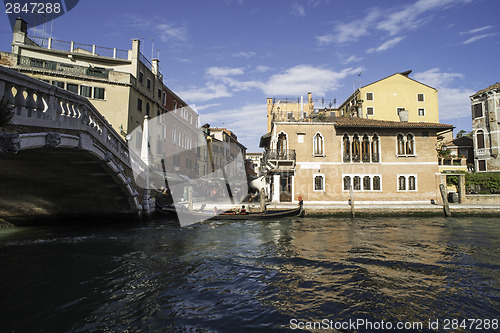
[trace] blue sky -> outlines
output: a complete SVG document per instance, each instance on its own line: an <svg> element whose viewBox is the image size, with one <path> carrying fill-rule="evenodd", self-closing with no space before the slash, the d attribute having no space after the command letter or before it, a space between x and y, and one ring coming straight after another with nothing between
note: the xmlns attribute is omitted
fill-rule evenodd
<svg viewBox="0 0 500 333"><path fill-rule="evenodd" d="M358 85L365 85L398 72L413 70L410 77L439 89L440 122L456 125L456 130L471 130L470 102L468 96L500 80L500 35L499 24L500 0L416 0L410 1L388 0L373 1L353 0L255 0L165 1L101 1L81 0L73 10L36 30L36 35L49 34L55 39L126 49L131 49L131 39L140 38L143 52L147 57L158 56L165 83L187 102L197 107L202 122L232 130L250 152L258 152L259 137L266 133L266 98L288 96L294 98L312 92L314 98L336 99L339 106ZM12 32L5 13L0 21L1 50L10 51Z"/></svg>

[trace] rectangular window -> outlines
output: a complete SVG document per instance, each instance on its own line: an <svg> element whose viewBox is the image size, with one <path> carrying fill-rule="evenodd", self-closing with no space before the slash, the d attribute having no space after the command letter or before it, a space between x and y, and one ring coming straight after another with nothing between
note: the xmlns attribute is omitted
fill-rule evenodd
<svg viewBox="0 0 500 333"><path fill-rule="evenodd" d="M80 85L80 95L85 97L87 98L91 98L92 94L92 89L91 87L82 85L81 87Z"/></svg>
<svg viewBox="0 0 500 333"><path fill-rule="evenodd" d="M425 116L425 109L423 108L419 108L418 111L418 116Z"/></svg>
<svg viewBox="0 0 500 333"><path fill-rule="evenodd" d="M162 91L160 87L158 90L158 98L161 99L162 95Z"/></svg>
<svg viewBox="0 0 500 333"><path fill-rule="evenodd" d="M144 73L143 72L139 72L139 81L142 85L144 77Z"/></svg>
<svg viewBox="0 0 500 333"><path fill-rule="evenodd" d="M298 139L298 143L304 143L304 138L305 134L301 133L298 133L298 137L297 137Z"/></svg>
<svg viewBox="0 0 500 333"><path fill-rule="evenodd" d="M476 118L483 117L482 103L480 103L472 105L472 112L473 118Z"/></svg>
<svg viewBox="0 0 500 333"><path fill-rule="evenodd" d="M373 93L371 92L367 92L366 95L366 100L369 101L373 101L374 97L373 99Z"/></svg>
<svg viewBox="0 0 500 333"><path fill-rule="evenodd" d="M78 94L78 85L74 84L68 83L66 88L67 90L76 94Z"/></svg>
<svg viewBox="0 0 500 333"><path fill-rule="evenodd" d="M150 90L151 90L151 81L148 77L147 82L147 89Z"/></svg>
<svg viewBox="0 0 500 333"><path fill-rule="evenodd" d="M324 175L315 175L314 178L314 191L324 191Z"/></svg>
<svg viewBox="0 0 500 333"><path fill-rule="evenodd" d="M367 107L366 112L367 115L374 115L374 108L372 107Z"/></svg>
<svg viewBox="0 0 500 333"><path fill-rule="evenodd" d="M294 117L293 112L288 112L287 115L287 119L290 120L294 119Z"/></svg>
<svg viewBox="0 0 500 333"><path fill-rule="evenodd" d="M62 81L52 81L52 85L56 86L60 88L64 89L65 85L66 84Z"/></svg>
<svg viewBox="0 0 500 333"><path fill-rule="evenodd" d="M486 161L484 160L479 160L478 163L478 171L486 171Z"/></svg>
<svg viewBox="0 0 500 333"><path fill-rule="evenodd" d="M94 90L94 99L99 99L104 100L105 98L105 89L103 88L95 87Z"/></svg>
<svg viewBox="0 0 500 333"><path fill-rule="evenodd" d="M137 106L138 111L142 112L142 101L139 97L138 99Z"/></svg>
<svg viewBox="0 0 500 333"><path fill-rule="evenodd" d="M163 105L166 105L166 93L164 92L162 92L162 101Z"/></svg>
<svg viewBox="0 0 500 333"><path fill-rule="evenodd" d="M398 178L398 191L416 191L417 189L417 179L416 175L399 175Z"/></svg>
<svg viewBox="0 0 500 333"><path fill-rule="evenodd" d="M419 93L418 95L417 93L417 101L422 102L424 101L424 95L423 93Z"/></svg>
<svg viewBox="0 0 500 333"><path fill-rule="evenodd" d="M176 112L177 108L177 101L174 100L173 103L173 110L175 110Z"/></svg>

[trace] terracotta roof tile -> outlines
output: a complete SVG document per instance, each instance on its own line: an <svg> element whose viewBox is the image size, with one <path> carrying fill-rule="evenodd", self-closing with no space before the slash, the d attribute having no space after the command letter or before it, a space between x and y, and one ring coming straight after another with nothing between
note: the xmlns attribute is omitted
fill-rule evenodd
<svg viewBox="0 0 500 333"><path fill-rule="evenodd" d="M418 122L411 122L391 121L370 119L353 117L332 117L328 119L329 122L333 122L335 127L363 127L386 128L426 128L445 129L449 129L453 128L453 125L444 124L440 123Z"/></svg>
<svg viewBox="0 0 500 333"><path fill-rule="evenodd" d="M490 90L496 89L500 89L500 83L498 82L488 87L477 92L473 95L471 96L476 96L476 95L484 93Z"/></svg>

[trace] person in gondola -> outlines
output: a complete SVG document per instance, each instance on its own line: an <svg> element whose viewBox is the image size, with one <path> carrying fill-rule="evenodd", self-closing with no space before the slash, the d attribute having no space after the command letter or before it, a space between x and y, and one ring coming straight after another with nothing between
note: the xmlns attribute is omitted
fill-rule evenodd
<svg viewBox="0 0 500 333"><path fill-rule="evenodd" d="M240 215L246 215L247 213L245 209L245 205L242 205L242 207L239 212Z"/></svg>
<svg viewBox="0 0 500 333"><path fill-rule="evenodd" d="M156 199L156 202L157 206L161 208L162 207L168 206L173 204L173 199L170 191L169 188L168 188L161 190Z"/></svg>

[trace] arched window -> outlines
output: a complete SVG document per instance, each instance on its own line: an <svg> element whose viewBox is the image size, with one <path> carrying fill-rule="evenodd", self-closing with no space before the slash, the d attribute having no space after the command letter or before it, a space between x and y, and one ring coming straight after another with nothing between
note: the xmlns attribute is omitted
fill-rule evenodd
<svg viewBox="0 0 500 333"><path fill-rule="evenodd" d="M364 176L363 179L363 190L371 190L371 181L369 176Z"/></svg>
<svg viewBox="0 0 500 333"><path fill-rule="evenodd" d="M409 176L408 181L408 190L416 190L416 180L415 176Z"/></svg>
<svg viewBox="0 0 500 333"><path fill-rule="evenodd" d="M381 185L380 178L379 176L374 176L373 179L373 190L380 190L381 188L380 183Z"/></svg>
<svg viewBox="0 0 500 333"><path fill-rule="evenodd" d="M398 134L397 137L397 155L404 155L405 153L405 142L403 134Z"/></svg>
<svg viewBox="0 0 500 333"><path fill-rule="evenodd" d="M344 179L344 190L349 190L351 187L351 177L349 176L344 176L343 181Z"/></svg>
<svg viewBox="0 0 500 333"><path fill-rule="evenodd" d="M359 138L357 134L356 133L353 137L352 148L352 161L355 162L360 162L360 142Z"/></svg>
<svg viewBox="0 0 500 333"><path fill-rule="evenodd" d="M412 134L408 134L407 136L406 145L406 155L414 155L414 137Z"/></svg>
<svg viewBox="0 0 500 333"><path fill-rule="evenodd" d="M281 133L278 135L277 148L277 154L279 159L281 159L285 158L287 151L287 137L285 133Z"/></svg>
<svg viewBox="0 0 500 333"><path fill-rule="evenodd" d="M351 161L350 147L350 143L349 136L346 134L344 134L343 139L343 160L346 164L347 163Z"/></svg>
<svg viewBox="0 0 500 333"><path fill-rule="evenodd" d="M353 179L353 190L361 190L361 178L359 176L355 176Z"/></svg>
<svg viewBox="0 0 500 333"><path fill-rule="evenodd" d="M378 162L380 161L379 146L379 138L377 134L374 134L372 138L372 144L371 142L372 150L371 148L372 156L372 162Z"/></svg>
<svg viewBox="0 0 500 333"><path fill-rule="evenodd" d="M370 143L369 138L367 134L364 134L362 141L362 146L361 144L362 150L362 161L365 162L370 162Z"/></svg>
<svg viewBox="0 0 500 333"><path fill-rule="evenodd" d="M324 148L323 150L323 138L320 133L317 133L314 137L313 141L314 155L324 156L323 155Z"/></svg>
<svg viewBox="0 0 500 333"><path fill-rule="evenodd" d="M483 130L478 130L476 133L477 150L478 149L484 149L485 147L484 134Z"/></svg>
<svg viewBox="0 0 500 333"><path fill-rule="evenodd" d="M398 181L398 186L399 190L404 190L402 191L406 190L406 180L405 176L399 176Z"/></svg>

